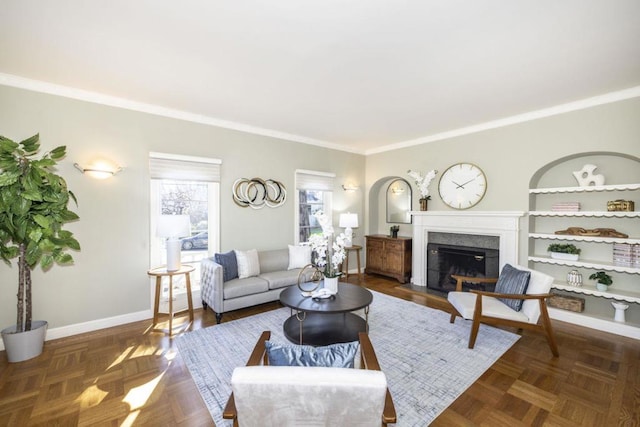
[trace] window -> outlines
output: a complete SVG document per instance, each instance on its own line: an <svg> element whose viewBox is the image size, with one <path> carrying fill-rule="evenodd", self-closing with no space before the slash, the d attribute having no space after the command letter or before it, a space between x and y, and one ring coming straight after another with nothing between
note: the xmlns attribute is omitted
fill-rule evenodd
<svg viewBox="0 0 640 427"><path fill-rule="evenodd" d="M298 170L296 173L296 219L295 242L300 243L307 242L311 235L322 231L314 215L317 211L322 210L331 218L332 214L332 194L334 174L319 172Z"/></svg>
<svg viewBox="0 0 640 427"><path fill-rule="evenodd" d="M220 160L156 153L150 153L150 190L150 265L153 267L166 264L166 248L164 239L156 236L156 228L157 220L160 215L186 215L190 216L191 234L181 239L181 262L191 264L196 270L190 274L194 305L201 300L199 292L200 284L200 260L210 256L219 249L219 174ZM185 276L175 276L174 281L174 306L178 310L187 307ZM168 312L168 282L163 284L160 312ZM152 300L155 292L151 293Z"/></svg>

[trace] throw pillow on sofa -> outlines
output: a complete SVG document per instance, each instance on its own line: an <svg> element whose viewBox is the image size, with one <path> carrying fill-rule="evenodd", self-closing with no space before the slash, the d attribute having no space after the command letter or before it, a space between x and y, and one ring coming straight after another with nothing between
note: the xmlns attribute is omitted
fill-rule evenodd
<svg viewBox="0 0 640 427"><path fill-rule="evenodd" d="M237 260L238 272L238 276L240 279L249 277L258 276L260 273L259 257L256 249L252 249L247 251L243 251L235 250Z"/></svg>
<svg viewBox="0 0 640 427"><path fill-rule="evenodd" d="M288 270L302 268L311 263L311 256L312 248L309 246L298 246L288 245L289 253L289 259Z"/></svg>
<svg viewBox="0 0 640 427"><path fill-rule="evenodd" d="M232 250L226 253L216 253L214 256L214 261L223 267L223 281L225 282L233 279L238 278L238 266L235 251Z"/></svg>

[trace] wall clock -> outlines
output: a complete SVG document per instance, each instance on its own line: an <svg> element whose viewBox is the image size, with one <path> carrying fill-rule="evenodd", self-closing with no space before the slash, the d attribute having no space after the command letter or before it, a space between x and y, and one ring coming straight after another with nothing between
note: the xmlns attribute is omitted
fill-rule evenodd
<svg viewBox="0 0 640 427"><path fill-rule="evenodd" d="M455 209L467 209L476 205L483 197L487 188L487 183L486 176L480 168L470 163L459 163L451 166L441 175L438 186L439 194L445 204Z"/></svg>

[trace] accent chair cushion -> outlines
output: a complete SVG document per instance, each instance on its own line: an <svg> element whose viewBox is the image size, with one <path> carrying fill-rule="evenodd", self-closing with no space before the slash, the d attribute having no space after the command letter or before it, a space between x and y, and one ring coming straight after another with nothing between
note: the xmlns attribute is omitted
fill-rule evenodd
<svg viewBox="0 0 640 427"><path fill-rule="evenodd" d="M359 348L359 342L340 343L322 347L315 347L307 345L279 344L266 340L265 345L270 366L303 366L349 368L353 368L355 356Z"/></svg>
<svg viewBox="0 0 640 427"><path fill-rule="evenodd" d="M256 249L252 249L247 251L243 251L235 250L237 261L238 271L238 275L239 279L246 278L260 275L260 266L259 261L258 254Z"/></svg>
<svg viewBox="0 0 640 427"><path fill-rule="evenodd" d="M525 294L529 283L531 273L529 271L519 270L509 264L505 264L499 276L495 289L496 293L523 295ZM523 304L523 300L501 298L501 301L515 311L520 311Z"/></svg>
<svg viewBox="0 0 640 427"><path fill-rule="evenodd" d="M289 253L289 259L288 270L303 268L311 262L311 254L312 248L309 246L298 246L288 245Z"/></svg>
<svg viewBox="0 0 640 427"><path fill-rule="evenodd" d="M223 281L226 282L233 279L238 278L238 266L235 251L231 251L226 253L215 253L214 258L215 262L219 264L223 267Z"/></svg>

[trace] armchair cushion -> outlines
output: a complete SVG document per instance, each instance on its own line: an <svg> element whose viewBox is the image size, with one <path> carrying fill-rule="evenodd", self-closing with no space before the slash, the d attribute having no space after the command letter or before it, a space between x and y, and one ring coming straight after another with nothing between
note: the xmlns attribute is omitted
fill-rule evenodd
<svg viewBox="0 0 640 427"><path fill-rule="evenodd" d="M247 251L243 251L235 250L237 260L238 268L238 275L239 279L246 278L260 275L260 267L258 254L256 249L252 249Z"/></svg>
<svg viewBox="0 0 640 427"><path fill-rule="evenodd" d="M521 311L515 311L504 303L502 299L486 296L482 296L482 314L485 316L524 322L529 322L527 316ZM449 301L463 318L468 319L473 319L475 308L476 298L480 296L470 292L450 292L448 296Z"/></svg>
<svg viewBox="0 0 640 427"><path fill-rule="evenodd" d="M265 344L269 365L274 366L298 366L319 367L354 368L354 360L359 347L359 342L340 343L322 347L316 347L305 345L296 345L278 344L267 340Z"/></svg>
<svg viewBox="0 0 640 427"><path fill-rule="evenodd" d="M530 280L530 271L518 270L509 264L505 264L499 276L495 289L495 293L507 294L524 295ZM523 301L524 300L500 298L501 301L512 309L518 312L522 309Z"/></svg>
<svg viewBox="0 0 640 427"><path fill-rule="evenodd" d="M238 278L238 266L235 251L232 250L226 253L216 253L214 256L215 262L219 264L223 267L223 281L226 282L233 279Z"/></svg>

